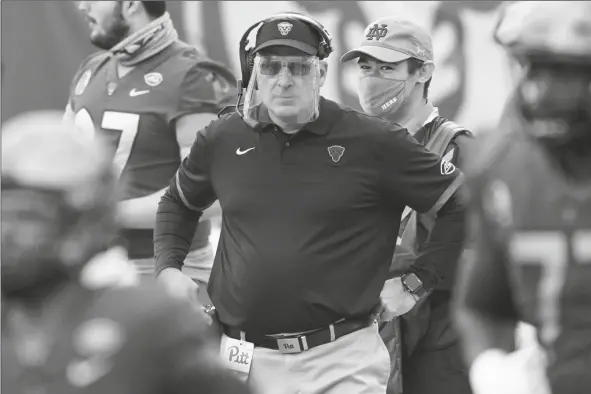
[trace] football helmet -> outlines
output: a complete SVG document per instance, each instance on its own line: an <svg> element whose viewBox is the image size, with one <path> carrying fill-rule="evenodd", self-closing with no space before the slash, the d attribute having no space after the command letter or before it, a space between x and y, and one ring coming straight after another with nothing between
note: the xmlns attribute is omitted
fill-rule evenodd
<svg viewBox="0 0 591 394"><path fill-rule="evenodd" d="M508 4L504 8L494 33L495 40L507 50L524 68L523 78L518 84L515 94L515 104L528 123L526 130L537 138L554 145L591 143L591 2L569 2L567 6L561 2L532 2L520 1Z"/></svg>
<svg viewBox="0 0 591 394"><path fill-rule="evenodd" d="M99 139L86 139L73 124L63 123L61 112L34 112L21 115L7 122L2 131L2 292L6 295L32 296L31 292L43 292L73 275L77 275L84 264L94 255L104 250L116 233L113 205L116 201L114 173L106 145Z"/></svg>

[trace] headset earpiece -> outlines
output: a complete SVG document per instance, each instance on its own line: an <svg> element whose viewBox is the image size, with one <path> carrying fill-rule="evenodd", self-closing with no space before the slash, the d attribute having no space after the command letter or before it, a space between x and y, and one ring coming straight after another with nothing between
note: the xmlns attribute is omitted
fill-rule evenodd
<svg viewBox="0 0 591 394"><path fill-rule="evenodd" d="M252 75L252 72L254 68L255 59L255 55L252 53L252 49L247 52L247 67L249 79L248 77L249 80Z"/></svg>
<svg viewBox="0 0 591 394"><path fill-rule="evenodd" d="M239 56L241 72L241 83L240 90L247 88L254 63L254 57L252 54L252 48L247 50L246 47L248 43L248 37L253 30L262 23L262 21L254 24L248 28L242 37L239 43Z"/></svg>

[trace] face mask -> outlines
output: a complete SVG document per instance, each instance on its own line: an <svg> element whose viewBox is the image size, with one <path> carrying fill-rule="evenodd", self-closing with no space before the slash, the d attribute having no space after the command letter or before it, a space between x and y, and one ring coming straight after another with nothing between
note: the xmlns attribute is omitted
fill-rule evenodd
<svg viewBox="0 0 591 394"><path fill-rule="evenodd" d="M372 76L363 76L360 80L358 93L361 106L366 113L376 116L385 116L396 112L404 102L404 90L407 80L401 80L389 79Z"/></svg>

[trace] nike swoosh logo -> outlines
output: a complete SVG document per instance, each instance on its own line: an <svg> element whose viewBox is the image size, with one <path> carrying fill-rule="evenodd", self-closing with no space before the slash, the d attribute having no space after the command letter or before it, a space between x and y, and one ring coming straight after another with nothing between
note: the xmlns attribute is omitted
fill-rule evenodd
<svg viewBox="0 0 591 394"><path fill-rule="evenodd" d="M145 90L137 91L135 88L131 90L129 94L132 97L134 97L149 93L151 91L149 90Z"/></svg>
<svg viewBox="0 0 591 394"><path fill-rule="evenodd" d="M256 148L254 147L247 149L243 151L239 148L236 150L236 154L239 155L243 155L248 152Z"/></svg>

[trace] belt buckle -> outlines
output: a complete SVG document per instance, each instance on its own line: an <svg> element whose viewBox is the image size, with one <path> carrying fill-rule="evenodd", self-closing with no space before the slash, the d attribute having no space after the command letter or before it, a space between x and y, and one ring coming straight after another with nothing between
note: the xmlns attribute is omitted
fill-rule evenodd
<svg viewBox="0 0 591 394"><path fill-rule="evenodd" d="M279 352L285 354L296 353L300 353L303 351L300 342L300 337L280 338L276 339L278 347Z"/></svg>

